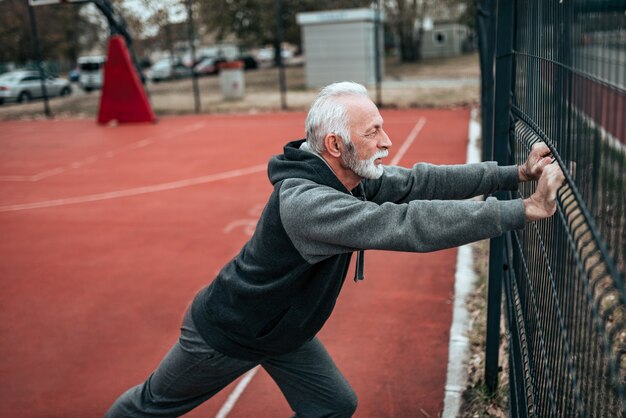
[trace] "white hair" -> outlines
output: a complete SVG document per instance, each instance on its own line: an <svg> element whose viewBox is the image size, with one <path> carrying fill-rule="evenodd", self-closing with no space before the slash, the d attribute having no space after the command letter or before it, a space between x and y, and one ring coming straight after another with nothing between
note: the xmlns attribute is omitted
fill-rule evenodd
<svg viewBox="0 0 626 418"><path fill-rule="evenodd" d="M347 146L351 143L349 127L347 117L345 104L339 99L347 96L368 97L367 89L363 85L353 82L344 81L331 84L322 89L310 107L305 124L305 130L307 142L311 150L319 154L325 150L324 139L328 134L333 133L341 137Z"/></svg>

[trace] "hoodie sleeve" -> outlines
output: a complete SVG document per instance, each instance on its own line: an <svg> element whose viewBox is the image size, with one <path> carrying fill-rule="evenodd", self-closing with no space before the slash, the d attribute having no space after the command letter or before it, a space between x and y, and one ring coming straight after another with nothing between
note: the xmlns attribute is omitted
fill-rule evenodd
<svg viewBox="0 0 626 418"><path fill-rule="evenodd" d="M284 181L280 191L280 216L286 232L302 256L309 262L314 263L333 255L363 249L373 249L418 252L427 252L461 245L471 242L497 236L508 230L523 228L525 221L523 204L521 200L502 201L492 198L482 201L469 201L415 200L399 204L389 202L381 204L360 200L351 195L302 179Z"/></svg>
<svg viewBox="0 0 626 418"><path fill-rule="evenodd" d="M394 166L385 166L383 176L376 180L367 180L363 182L367 199L377 203L389 202L402 203L407 203L412 200L431 199L449 200L458 199L465 199L481 195L489 194L499 190L517 190L518 184L518 172L516 166L499 166L494 161L471 164L440 166L424 163L415 164L412 169Z"/></svg>

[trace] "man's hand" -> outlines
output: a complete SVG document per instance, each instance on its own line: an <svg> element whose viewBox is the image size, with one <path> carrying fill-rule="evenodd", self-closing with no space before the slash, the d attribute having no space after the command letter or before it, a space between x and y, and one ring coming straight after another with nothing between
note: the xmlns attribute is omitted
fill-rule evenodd
<svg viewBox="0 0 626 418"><path fill-rule="evenodd" d="M556 211L556 200L558 190L564 182L565 178L563 172L557 164L553 164L542 167L542 174L538 182L535 192L528 198L524 200L526 220L529 222L551 217Z"/></svg>
<svg viewBox="0 0 626 418"><path fill-rule="evenodd" d="M551 152L547 145L543 142L538 142L533 145L526 161L525 164L518 167L518 177L520 182L533 181L540 178L545 167L553 161Z"/></svg>

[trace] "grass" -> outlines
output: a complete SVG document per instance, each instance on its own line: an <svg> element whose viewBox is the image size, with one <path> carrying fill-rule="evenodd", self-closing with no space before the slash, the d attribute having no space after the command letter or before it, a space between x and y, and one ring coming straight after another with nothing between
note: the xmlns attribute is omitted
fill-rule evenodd
<svg viewBox="0 0 626 418"><path fill-rule="evenodd" d="M485 240L473 244L474 258L474 268L477 278L474 289L467 299L467 307L470 314L471 321L469 333L470 348L469 359L467 366L468 378L466 389L463 395L463 403L461 407L460 418L508 417L508 371L506 363L507 359L507 338L503 331L507 328L502 322L499 330L501 330L499 356L501 367L497 389L494 394L489 393L485 383L484 371L485 365L485 351L487 300L488 269L489 259L489 241Z"/></svg>

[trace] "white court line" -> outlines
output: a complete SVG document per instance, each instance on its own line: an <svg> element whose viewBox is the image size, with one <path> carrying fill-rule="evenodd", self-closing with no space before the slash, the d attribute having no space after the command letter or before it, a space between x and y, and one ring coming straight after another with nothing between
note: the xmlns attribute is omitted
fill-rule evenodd
<svg viewBox="0 0 626 418"><path fill-rule="evenodd" d="M17 204L4 206L0 206L0 212L4 212L19 211L60 206L113 199L163 191L182 188L232 178L264 171L267 169L267 165L263 164L246 168L219 173L200 177L128 189L110 192L52 200L23 204Z"/></svg>
<svg viewBox="0 0 626 418"><path fill-rule="evenodd" d="M245 374L243 378L237 385L215 417L216 418L225 418L229 414L243 392L258 370L260 366L256 366Z"/></svg>
<svg viewBox="0 0 626 418"><path fill-rule="evenodd" d="M412 130L409 134L400 148L398 152L391 161L389 165L397 165L398 163L407 151L417 137L419 133L426 123L426 118L420 116L420 118Z"/></svg>
<svg viewBox="0 0 626 418"><path fill-rule="evenodd" d="M206 125L203 121L161 136L160 135L148 137L112 151L107 151L103 153L86 157L83 159L69 163L63 166L44 171L34 175L18 176L16 175L0 176L0 181L30 182L34 182L60 174L73 169L77 169L96 162L102 159L113 157L132 150L142 148L151 144L158 139L166 140L197 130L202 128Z"/></svg>

